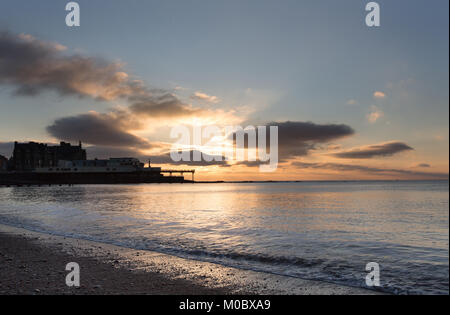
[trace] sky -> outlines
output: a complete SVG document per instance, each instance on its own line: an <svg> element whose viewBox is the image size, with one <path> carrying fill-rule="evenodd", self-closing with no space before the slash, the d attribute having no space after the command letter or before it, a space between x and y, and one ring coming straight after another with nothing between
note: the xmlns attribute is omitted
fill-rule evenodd
<svg viewBox="0 0 450 315"><path fill-rule="evenodd" d="M376 179L448 179L449 141L449 7L448 0L421 1L417 0L379 1L381 26L369 28L365 23L367 1L259 0L120 1L80 0L81 27L68 27L65 23L65 1L0 0L0 154L10 156L13 141L36 141L50 143L82 141L90 158L135 156L166 168L196 168L196 180L325 180ZM175 139L170 137L171 128L178 126L278 126L279 146L278 170L269 173L261 172L258 163L240 162L176 163L168 157ZM217 156L221 144L231 144L226 133L215 142L188 148Z"/></svg>

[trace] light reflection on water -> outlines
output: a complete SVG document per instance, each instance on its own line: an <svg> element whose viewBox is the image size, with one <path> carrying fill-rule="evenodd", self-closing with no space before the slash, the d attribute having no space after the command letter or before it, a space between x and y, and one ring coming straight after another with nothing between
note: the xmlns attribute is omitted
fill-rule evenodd
<svg viewBox="0 0 450 315"><path fill-rule="evenodd" d="M319 279L364 287L365 265L372 260L381 265L381 280L384 291L402 293L448 293L448 205L449 197L448 182L373 182L202 184L119 185L58 187L13 187L0 189L0 222L47 232L90 239L142 249L156 250L185 257L217 262L223 264L311 279Z"/></svg>

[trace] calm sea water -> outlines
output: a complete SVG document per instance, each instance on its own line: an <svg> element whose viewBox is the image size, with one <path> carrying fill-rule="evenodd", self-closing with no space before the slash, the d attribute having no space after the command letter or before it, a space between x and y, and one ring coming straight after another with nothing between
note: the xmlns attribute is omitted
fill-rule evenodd
<svg viewBox="0 0 450 315"><path fill-rule="evenodd" d="M0 223L23 227L33 230L115 244L138 249L147 249L237 267L303 278L327 281L354 286L365 287L365 267L368 262L378 262L381 270L381 290L402 294L449 294L449 181L419 182L357 182L214 184L170 184L97 186L0 188Z"/></svg>

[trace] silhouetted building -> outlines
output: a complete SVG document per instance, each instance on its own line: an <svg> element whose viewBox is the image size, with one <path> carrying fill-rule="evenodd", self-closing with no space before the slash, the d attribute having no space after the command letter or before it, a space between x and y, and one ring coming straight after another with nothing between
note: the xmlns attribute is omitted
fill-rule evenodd
<svg viewBox="0 0 450 315"><path fill-rule="evenodd" d="M8 165L8 159L5 157L1 155L0 156L0 172L5 171L7 171Z"/></svg>
<svg viewBox="0 0 450 315"><path fill-rule="evenodd" d="M15 142L13 154L10 165L11 169L17 171L30 171L40 167L48 167L57 166L60 160L86 160L86 151L82 147L81 141L78 146L73 146L69 143L61 142L59 146L49 146L46 144L33 142L25 143L21 143Z"/></svg>

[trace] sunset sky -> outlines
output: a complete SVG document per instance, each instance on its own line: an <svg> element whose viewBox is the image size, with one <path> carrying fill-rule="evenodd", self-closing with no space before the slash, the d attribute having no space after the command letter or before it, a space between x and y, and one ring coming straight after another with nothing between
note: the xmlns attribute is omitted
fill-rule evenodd
<svg viewBox="0 0 450 315"><path fill-rule="evenodd" d="M65 24L65 0L40 1L16 0L0 2L0 154L10 157L13 140L56 143L60 141L83 142L88 151L88 158L135 156L166 168L196 168L196 180L334 180L367 179L447 179L449 170L449 39L448 0L418 1L378 1L381 7L381 28L368 28L365 24L365 0L330 1L201 0L179 1L110 0L106 1L80 0L81 26L69 28ZM176 125L205 126L213 124L222 127L230 125L279 125L279 166L275 173L261 173L256 163L193 163L186 165L173 164L168 155L171 147L170 129ZM191 147L213 155L217 147ZM225 136L217 143L229 143L229 137Z"/></svg>

